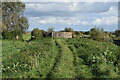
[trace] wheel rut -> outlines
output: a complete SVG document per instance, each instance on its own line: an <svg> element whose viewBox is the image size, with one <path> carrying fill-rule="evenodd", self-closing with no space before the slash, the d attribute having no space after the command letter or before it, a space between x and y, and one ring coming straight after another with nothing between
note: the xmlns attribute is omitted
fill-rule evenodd
<svg viewBox="0 0 120 80"><path fill-rule="evenodd" d="M52 77L52 73L55 68L56 67L57 67L60 61L61 55L59 52L60 52L60 50L56 40L53 42L55 42L55 46L57 51L57 55L55 59L55 62L51 70L47 75L47 78L52 78L51 75ZM47 80L47 79L46 78L46 80Z"/></svg>
<svg viewBox="0 0 120 80"><path fill-rule="evenodd" d="M57 50L57 54L54 65L53 66L51 70L47 75L47 78L74 78L75 76L75 71L73 61L74 63L73 53L72 52L67 45L66 45L64 40L60 39L55 39L56 48Z"/></svg>

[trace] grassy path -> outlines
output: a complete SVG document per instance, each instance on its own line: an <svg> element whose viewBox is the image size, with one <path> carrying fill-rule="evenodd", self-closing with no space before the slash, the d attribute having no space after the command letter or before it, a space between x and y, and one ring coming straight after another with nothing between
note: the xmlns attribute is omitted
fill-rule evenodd
<svg viewBox="0 0 120 80"><path fill-rule="evenodd" d="M56 50L54 52L57 54L55 60L54 64L51 70L47 75L46 77L49 78L53 78L51 76L53 75L51 75L56 66L58 66L59 62L60 62L61 54L58 54L59 49L58 46L57 42L55 41L54 40L55 44L54 46Z"/></svg>
<svg viewBox="0 0 120 80"><path fill-rule="evenodd" d="M73 55L69 48L60 40L62 39L56 39L56 43L58 47L59 51L58 49L59 53L58 51L59 56L59 60L54 68L53 72L51 73L51 77L54 78L74 78L75 74L73 63L74 59L73 60Z"/></svg>

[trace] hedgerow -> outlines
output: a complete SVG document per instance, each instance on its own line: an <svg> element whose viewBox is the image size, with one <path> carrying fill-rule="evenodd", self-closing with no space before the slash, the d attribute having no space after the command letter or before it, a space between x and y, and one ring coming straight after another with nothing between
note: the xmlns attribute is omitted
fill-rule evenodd
<svg viewBox="0 0 120 80"><path fill-rule="evenodd" d="M12 30L14 31L7 30L3 30L2 33L2 39L14 40L17 39L16 37L18 36L18 39L21 40L23 36L23 34L21 30Z"/></svg>

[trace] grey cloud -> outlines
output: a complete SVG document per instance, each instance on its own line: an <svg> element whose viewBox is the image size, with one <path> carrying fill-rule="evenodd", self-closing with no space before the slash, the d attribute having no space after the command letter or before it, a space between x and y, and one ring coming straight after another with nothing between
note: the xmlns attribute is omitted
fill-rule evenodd
<svg viewBox="0 0 120 80"><path fill-rule="evenodd" d="M34 16L71 16L78 15L84 13L98 13L107 12L111 6L116 5L116 3L112 2L102 3L104 2L94 2L96 3L92 2L80 2L76 3L68 2L70 3L58 2L57 3L53 2L48 3L44 2L46 3L26 3L27 9L26 7L25 15Z"/></svg>

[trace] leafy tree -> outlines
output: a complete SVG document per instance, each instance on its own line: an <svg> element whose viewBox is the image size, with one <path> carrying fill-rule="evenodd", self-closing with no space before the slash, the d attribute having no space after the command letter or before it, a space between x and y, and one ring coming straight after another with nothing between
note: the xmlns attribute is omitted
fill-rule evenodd
<svg viewBox="0 0 120 80"><path fill-rule="evenodd" d="M52 28L51 26L50 29L49 27L47 31L49 32L53 32L54 30L53 26Z"/></svg>
<svg viewBox="0 0 120 80"><path fill-rule="evenodd" d="M109 36L110 35L104 32L103 33L103 29L100 29L95 27L91 29L90 32L91 38L95 40L102 41L112 41L111 37Z"/></svg>
<svg viewBox="0 0 120 80"><path fill-rule="evenodd" d="M90 30L90 35L93 36L100 34L101 31L95 27L91 29Z"/></svg>
<svg viewBox="0 0 120 80"><path fill-rule="evenodd" d="M24 16L23 15L20 19L20 25L19 23L20 30L21 28L24 32L27 28L28 29L29 26L27 18Z"/></svg>
<svg viewBox="0 0 120 80"><path fill-rule="evenodd" d="M64 31L67 32L73 32L74 30L73 29L69 27L70 28L66 27Z"/></svg>
<svg viewBox="0 0 120 80"><path fill-rule="evenodd" d="M23 30L23 31L27 29L28 29L29 25L28 26L28 21L25 16L24 17L22 13L24 12L25 8L25 4L22 2L2 2L2 20L8 31L9 30Z"/></svg>
<svg viewBox="0 0 120 80"><path fill-rule="evenodd" d="M42 37L42 33L38 28L34 28L36 29L33 29L32 33L31 31L32 39L37 39Z"/></svg>

